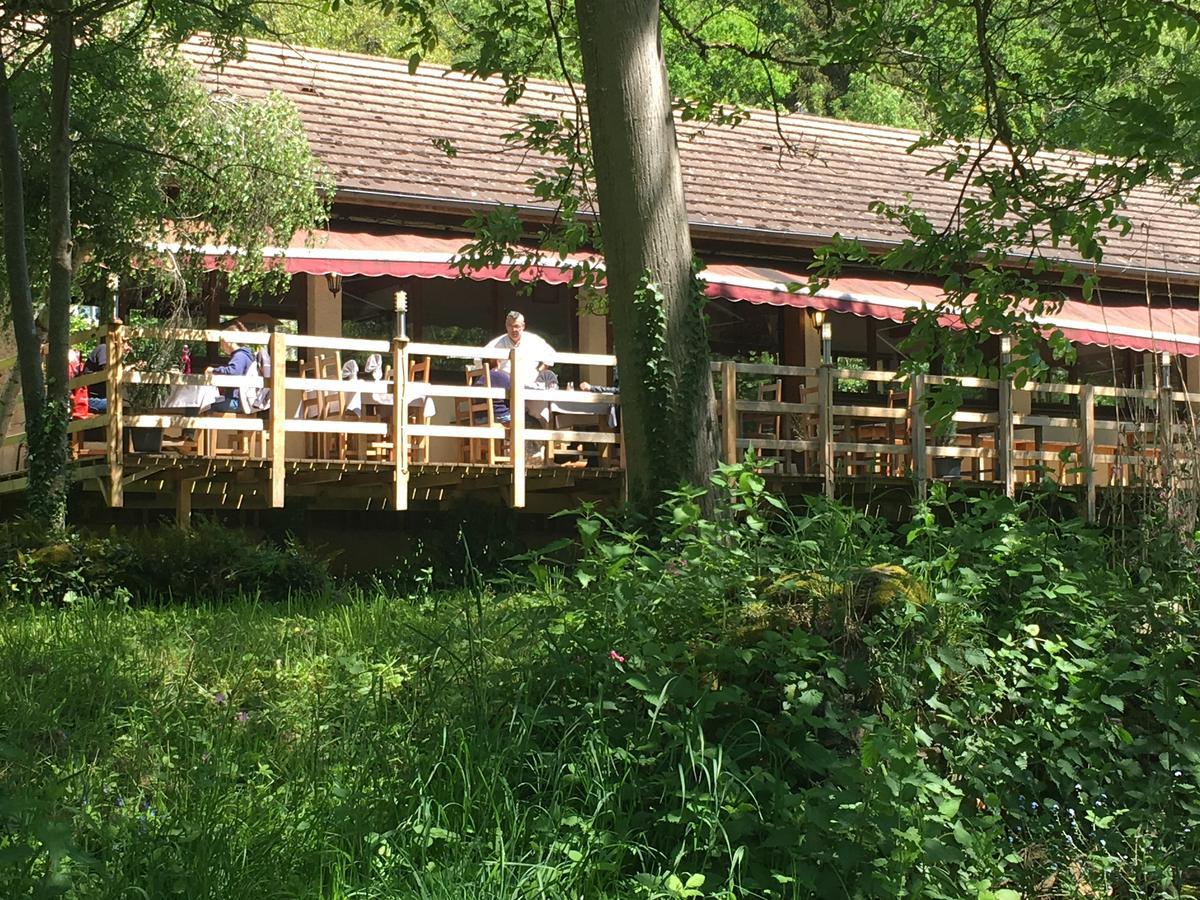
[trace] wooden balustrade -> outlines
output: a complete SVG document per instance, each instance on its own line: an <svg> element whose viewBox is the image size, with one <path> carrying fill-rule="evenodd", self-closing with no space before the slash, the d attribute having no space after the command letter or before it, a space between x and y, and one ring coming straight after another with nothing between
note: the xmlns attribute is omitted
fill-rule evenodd
<svg viewBox="0 0 1200 900"><path fill-rule="evenodd" d="M70 388L106 383L110 412L70 424L71 433L103 428L107 501L121 507L131 457L125 447L125 429L138 427L194 429L205 433L240 432L261 435L264 447L253 459L265 471L269 506L285 504L289 466L304 458L287 456L288 435L335 435L373 449L374 457L344 461L348 467L372 463L385 478L390 508L407 509L414 465L407 450L414 441L506 440L509 460L491 468L510 470L511 503L519 508L528 502L527 445L586 444L599 454L622 443L619 431L526 426L527 403L566 403L603 413L620 403L619 395L557 390L536 392L515 381L508 390L477 385L409 382L409 360L428 357L462 363L476 360L507 361L512 371L519 371L520 351L415 342L402 338L385 341L301 335L137 328L115 325L83 335L107 341L110 363L105 371L72 378ZM1069 408L1023 413L1014 409L1016 389L1010 380L921 374L907 379L893 371L722 362L712 366L721 379L719 398L721 456L736 463L748 448L782 457L783 473L815 480L830 497L845 478L888 478L913 482L916 496L925 497L929 483L957 465L960 477L1013 495L1018 485L1048 474L1081 487L1081 504L1090 520L1095 518L1097 488L1104 484L1156 483L1195 477L1195 448L1182 439L1195 437L1176 410L1200 406L1200 394L1182 391L1052 383L1026 383L1021 390L1061 396ZM135 337L185 341L220 341L267 347L274 364L269 376L217 376L139 371L121 357L126 340ZM271 402L264 416L189 415L173 409L130 410L122 392L126 385L194 386L268 390ZM309 359L308 352L378 353L390 363L394 377L349 379L287 375L284 360L293 348ZM514 415L507 426L465 421L409 421L410 404L418 398L507 400ZM388 397L390 410L373 420L302 416L297 400L305 391ZM996 391L993 408L958 409L951 417L955 430L948 435L927 415L929 396L951 381L966 389ZM739 396L747 380L767 378L806 386L801 394L770 399ZM887 406L837 391L840 379L875 385L905 384L904 392L893 391ZM608 355L563 353L556 356L561 363L613 368L617 359ZM741 421L773 418L774 433L742 434ZM10 472L0 491L20 489L23 480ZM5 436L4 446L24 443L24 433ZM181 478L179 490L191 492L194 476ZM180 494L181 517L191 502ZM434 460L430 465L449 466L467 464Z"/></svg>

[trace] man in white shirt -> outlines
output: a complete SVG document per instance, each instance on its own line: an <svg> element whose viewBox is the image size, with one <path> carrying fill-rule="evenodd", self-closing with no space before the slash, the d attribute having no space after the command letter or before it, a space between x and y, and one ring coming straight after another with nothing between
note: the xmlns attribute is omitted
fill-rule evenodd
<svg viewBox="0 0 1200 900"><path fill-rule="evenodd" d="M485 346L489 349L497 349L510 350L515 347L519 347L521 352L521 370L518 374L524 387L534 385L540 371L554 364L554 351L544 339L537 335L526 331L525 317L519 312L511 310L506 317L506 333L494 339ZM509 372L510 360L506 358L494 366L505 372Z"/></svg>

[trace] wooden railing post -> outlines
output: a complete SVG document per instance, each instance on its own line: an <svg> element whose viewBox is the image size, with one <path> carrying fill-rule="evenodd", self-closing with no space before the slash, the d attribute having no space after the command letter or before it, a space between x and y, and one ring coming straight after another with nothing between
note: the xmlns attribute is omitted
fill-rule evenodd
<svg viewBox="0 0 1200 900"><path fill-rule="evenodd" d="M1160 436L1159 441L1163 487L1169 496L1172 487L1174 447L1174 406L1171 396L1171 354L1163 351L1160 358L1159 393L1157 415Z"/></svg>
<svg viewBox="0 0 1200 900"><path fill-rule="evenodd" d="M926 441L926 426L923 400L925 388L924 374L917 373L912 376L911 384L909 416L910 417L912 465L916 497L919 502L923 502L927 499L928 485L928 465Z"/></svg>
<svg viewBox="0 0 1200 900"><path fill-rule="evenodd" d="M521 374L521 353L519 347L513 347L510 352L510 397L509 401L510 413L510 454L513 470L512 493L512 507L523 508L526 504L525 404L524 398L525 388Z"/></svg>
<svg viewBox="0 0 1200 900"><path fill-rule="evenodd" d="M738 463L737 442L737 418L736 403L737 399L736 362L727 360L720 363L722 386L722 456L726 464L732 465Z"/></svg>
<svg viewBox="0 0 1200 900"><path fill-rule="evenodd" d="M818 371L818 424L820 439L821 466L823 474L824 491L826 498L833 499L835 495L835 478L833 436L833 381L830 364L823 364Z"/></svg>
<svg viewBox="0 0 1200 900"><path fill-rule="evenodd" d="M105 336L107 356L107 377L106 382L109 420L106 438L109 474L108 501L111 507L123 507L123 463L124 447L123 424L123 395L124 365L123 352L125 343L124 326L117 320L109 325Z"/></svg>
<svg viewBox="0 0 1200 900"><path fill-rule="evenodd" d="M390 435L393 446L394 468L392 503L394 509L400 511L408 509L409 453L407 428L409 360L407 336L402 333L393 338L391 348L393 381Z"/></svg>
<svg viewBox="0 0 1200 900"><path fill-rule="evenodd" d="M1015 496L1015 474L1013 408L1013 384L1008 370L1011 360L1010 341L1009 337L1001 337L1001 367L999 382L999 391L997 437L997 467L998 477L1006 496L1011 498Z"/></svg>
<svg viewBox="0 0 1200 900"><path fill-rule="evenodd" d="M1079 463L1084 476L1086 521L1093 524L1096 520L1096 476L1095 453L1095 397L1094 386L1090 384L1083 384L1079 396L1079 440L1080 454Z"/></svg>
<svg viewBox="0 0 1200 900"><path fill-rule="evenodd" d="M285 505L286 449L286 438L285 423L287 415L286 378L286 336L283 332L277 331L270 335L268 352L271 363L271 370L268 380L269 399L268 421L270 456L270 490L272 508L281 508Z"/></svg>

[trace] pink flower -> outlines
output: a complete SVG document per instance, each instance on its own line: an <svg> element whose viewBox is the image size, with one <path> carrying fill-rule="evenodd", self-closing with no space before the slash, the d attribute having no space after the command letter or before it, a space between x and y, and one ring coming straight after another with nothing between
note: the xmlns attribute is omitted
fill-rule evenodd
<svg viewBox="0 0 1200 900"><path fill-rule="evenodd" d="M610 650L609 656L612 661L619 663L625 663L625 657L621 655L615 650Z"/></svg>

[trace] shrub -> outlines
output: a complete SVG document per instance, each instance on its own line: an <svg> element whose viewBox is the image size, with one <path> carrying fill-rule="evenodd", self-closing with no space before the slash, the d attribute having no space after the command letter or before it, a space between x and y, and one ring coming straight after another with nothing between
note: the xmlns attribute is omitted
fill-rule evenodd
<svg viewBox="0 0 1200 900"><path fill-rule="evenodd" d="M191 531L164 529L142 533L97 535L72 533L47 543L37 531L21 523L0 528L0 581L8 600L59 603L67 596L106 598L121 590L137 601L195 600L220 602L239 595L258 596L269 601L283 600L297 594L328 594L332 585L326 562L290 538L280 545L254 542L243 533L212 524L203 524Z"/></svg>

